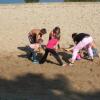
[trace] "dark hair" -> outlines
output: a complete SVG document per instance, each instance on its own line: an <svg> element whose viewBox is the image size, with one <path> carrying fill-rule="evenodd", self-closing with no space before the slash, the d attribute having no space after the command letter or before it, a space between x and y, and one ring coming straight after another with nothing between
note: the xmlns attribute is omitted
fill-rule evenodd
<svg viewBox="0 0 100 100"><path fill-rule="evenodd" d="M53 30L54 33L58 32L57 31L58 29L59 32L57 33L61 33L60 32L60 27L55 27Z"/></svg>
<svg viewBox="0 0 100 100"><path fill-rule="evenodd" d="M47 32L48 31L44 28L43 28L39 31L43 34L46 34Z"/></svg>
<svg viewBox="0 0 100 100"><path fill-rule="evenodd" d="M55 38L59 40L60 40L60 33L58 33L54 35L54 39Z"/></svg>
<svg viewBox="0 0 100 100"><path fill-rule="evenodd" d="M73 33L72 36L73 40L74 38L77 34L78 33Z"/></svg>

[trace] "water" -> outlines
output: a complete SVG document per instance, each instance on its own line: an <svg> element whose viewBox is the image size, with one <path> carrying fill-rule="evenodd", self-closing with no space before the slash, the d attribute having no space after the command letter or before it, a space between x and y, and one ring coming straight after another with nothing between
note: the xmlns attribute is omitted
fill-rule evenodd
<svg viewBox="0 0 100 100"><path fill-rule="evenodd" d="M75 2L79 1L83 1L88 2L86 1L96 2L100 2L100 0L0 0L0 4L4 4L13 3L28 3L41 2L67 2L71 1L69 2L75 1Z"/></svg>
<svg viewBox="0 0 100 100"><path fill-rule="evenodd" d="M27 3L40 2L63 2L65 0L0 0L1 5L2 4L9 3Z"/></svg>

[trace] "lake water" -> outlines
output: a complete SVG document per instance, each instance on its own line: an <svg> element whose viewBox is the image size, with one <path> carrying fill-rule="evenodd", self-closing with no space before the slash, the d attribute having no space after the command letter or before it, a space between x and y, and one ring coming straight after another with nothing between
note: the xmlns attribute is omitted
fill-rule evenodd
<svg viewBox="0 0 100 100"><path fill-rule="evenodd" d="M100 2L100 0L0 0L0 4L11 3L27 3L40 2L62 2L75 1L75 2L80 1L87 1L85 2L89 1L98 2L96 1Z"/></svg>

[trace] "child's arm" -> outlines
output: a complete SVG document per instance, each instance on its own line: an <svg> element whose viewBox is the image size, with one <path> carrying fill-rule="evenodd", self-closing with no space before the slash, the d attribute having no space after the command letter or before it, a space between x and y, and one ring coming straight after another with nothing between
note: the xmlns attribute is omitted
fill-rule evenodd
<svg viewBox="0 0 100 100"><path fill-rule="evenodd" d="M52 38L53 34L53 32L50 32L49 35L49 40Z"/></svg>
<svg viewBox="0 0 100 100"><path fill-rule="evenodd" d="M36 41L37 43L41 43L43 41L42 36L41 37L38 33L36 36Z"/></svg>
<svg viewBox="0 0 100 100"><path fill-rule="evenodd" d="M73 50L74 47L69 47L71 48L67 48L64 50L69 51Z"/></svg>
<svg viewBox="0 0 100 100"><path fill-rule="evenodd" d="M94 40L92 43L92 48L97 48Z"/></svg>

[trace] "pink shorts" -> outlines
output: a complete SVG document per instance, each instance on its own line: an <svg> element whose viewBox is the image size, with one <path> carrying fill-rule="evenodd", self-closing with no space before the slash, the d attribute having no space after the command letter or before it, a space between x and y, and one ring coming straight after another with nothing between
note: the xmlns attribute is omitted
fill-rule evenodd
<svg viewBox="0 0 100 100"><path fill-rule="evenodd" d="M91 37L86 37L75 46L74 47L73 49L78 49L79 50L89 45L93 42L93 38L90 36Z"/></svg>

